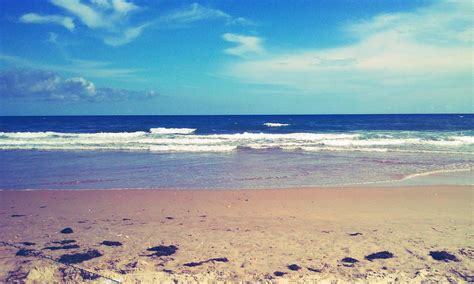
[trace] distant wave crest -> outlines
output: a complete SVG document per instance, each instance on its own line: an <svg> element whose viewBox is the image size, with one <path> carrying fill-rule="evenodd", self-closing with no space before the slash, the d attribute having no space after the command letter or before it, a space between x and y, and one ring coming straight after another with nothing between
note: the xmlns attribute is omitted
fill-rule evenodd
<svg viewBox="0 0 474 284"><path fill-rule="evenodd" d="M268 127L283 127L288 126L291 124L281 123L277 123L267 122L263 124Z"/></svg>

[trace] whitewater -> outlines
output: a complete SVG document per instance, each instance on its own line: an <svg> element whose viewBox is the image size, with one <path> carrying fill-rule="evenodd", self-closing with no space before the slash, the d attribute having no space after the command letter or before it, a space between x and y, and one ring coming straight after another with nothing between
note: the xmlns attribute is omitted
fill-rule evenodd
<svg viewBox="0 0 474 284"><path fill-rule="evenodd" d="M0 190L47 189L171 188L176 189L234 189L320 186L414 184L421 181L438 184L473 184L472 169L474 165L474 115L466 114L444 115L318 115L250 116L79 116L57 117L0 117ZM434 176L447 176L441 179Z"/></svg>
<svg viewBox="0 0 474 284"><path fill-rule="evenodd" d="M279 149L289 151L372 151L454 153L473 154L474 146L474 137L456 132L383 131L373 131L338 133L252 133L247 132L231 134L210 134L204 135L194 134L197 129L187 128L171 128L159 127L152 128L148 131L121 132L80 133L44 132L0 132L0 149L7 150L110 150L173 152L223 152L247 150L258 150Z"/></svg>

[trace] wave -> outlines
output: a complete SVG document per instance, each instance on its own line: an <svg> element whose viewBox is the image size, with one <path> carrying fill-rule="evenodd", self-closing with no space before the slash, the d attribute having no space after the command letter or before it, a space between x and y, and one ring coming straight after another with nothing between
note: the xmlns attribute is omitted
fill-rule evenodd
<svg viewBox="0 0 474 284"><path fill-rule="evenodd" d="M310 152L333 151L401 152L418 153L474 154L474 136L458 135L451 133L393 132L387 133L369 132L349 133L289 133L282 134L266 133L251 133L247 132L231 134L193 134L197 129L187 128L151 128L149 132L142 131L130 132L71 133L49 132L0 132L0 149L9 150L17 149L22 150L32 149L43 150L120 150L166 152L226 152L247 149L259 150L270 149L280 149L286 151L306 151Z"/></svg>
<svg viewBox="0 0 474 284"><path fill-rule="evenodd" d="M150 133L155 134L190 134L196 131L196 129L188 128L165 128L159 127L161 128L152 128L150 129Z"/></svg>
<svg viewBox="0 0 474 284"><path fill-rule="evenodd" d="M47 131L49 132L0 132L0 138L7 139L30 139L53 138L63 138L63 139L79 137L86 138L95 138L99 137L104 138L126 138L141 137L145 136L148 132L137 131L139 132L109 132L87 133L71 133L53 132Z"/></svg>
<svg viewBox="0 0 474 284"><path fill-rule="evenodd" d="M268 127L281 127L288 126L291 124L281 123L275 123L269 122L262 124Z"/></svg>
<svg viewBox="0 0 474 284"><path fill-rule="evenodd" d="M403 181L419 177L434 175L458 172L471 172L472 170L472 165L464 165L464 167L458 168L448 168L423 172L408 175L402 178L400 181Z"/></svg>

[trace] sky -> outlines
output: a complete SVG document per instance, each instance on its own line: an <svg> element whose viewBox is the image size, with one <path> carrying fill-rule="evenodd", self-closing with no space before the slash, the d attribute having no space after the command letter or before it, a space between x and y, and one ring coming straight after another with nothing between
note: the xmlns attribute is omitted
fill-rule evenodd
<svg viewBox="0 0 474 284"><path fill-rule="evenodd" d="M214 0L200 1L152 0L0 0L0 115L148 115L235 114L338 114L377 113L473 113L473 1L379 0L295 0L269 1Z"/></svg>

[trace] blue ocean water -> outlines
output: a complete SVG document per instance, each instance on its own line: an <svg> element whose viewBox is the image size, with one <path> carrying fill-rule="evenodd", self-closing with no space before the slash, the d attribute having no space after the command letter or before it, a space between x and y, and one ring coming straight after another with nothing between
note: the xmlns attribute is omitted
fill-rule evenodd
<svg viewBox="0 0 474 284"><path fill-rule="evenodd" d="M474 114L448 114L444 115L273 115L237 116L90 116L44 117L0 117L0 190L51 188L56 189L159 188L200 189L217 189L375 184L405 180L430 173L467 172L469 176L473 164L474 136ZM456 178L450 183L470 183L470 178Z"/></svg>

